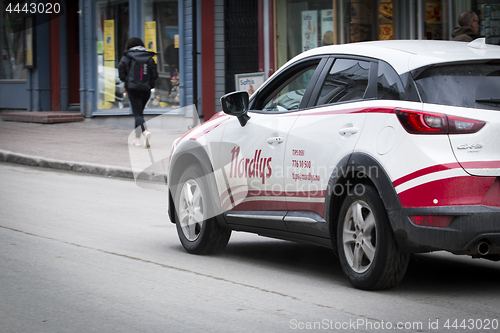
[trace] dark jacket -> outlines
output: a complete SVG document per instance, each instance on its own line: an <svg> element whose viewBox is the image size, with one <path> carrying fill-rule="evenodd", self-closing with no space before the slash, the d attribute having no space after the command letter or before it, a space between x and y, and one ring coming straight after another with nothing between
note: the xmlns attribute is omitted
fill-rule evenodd
<svg viewBox="0 0 500 333"><path fill-rule="evenodd" d="M125 89L129 90L128 89L128 82L127 77L130 70L131 62L134 57L139 53L144 52L150 53L151 55L155 55L155 53L149 51L143 47L135 47L131 49L126 51L125 51L118 65L119 78L125 85ZM155 88L155 81L158 77L157 66L153 61L154 65L151 71L151 78L150 82L151 88Z"/></svg>
<svg viewBox="0 0 500 333"><path fill-rule="evenodd" d="M451 34L453 42L454 41L471 42L478 37L476 36L470 26L466 26L460 27L462 26L457 26L452 30Z"/></svg>

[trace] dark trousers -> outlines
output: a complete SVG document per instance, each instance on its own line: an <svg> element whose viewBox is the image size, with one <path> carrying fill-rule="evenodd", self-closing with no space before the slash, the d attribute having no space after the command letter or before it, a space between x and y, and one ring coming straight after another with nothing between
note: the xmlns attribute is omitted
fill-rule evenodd
<svg viewBox="0 0 500 333"><path fill-rule="evenodd" d="M127 91L130 103L135 120L135 125L136 137L139 138L142 132L146 130L144 118L143 113L146 105L150 97L151 93L150 91L143 91L129 90Z"/></svg>

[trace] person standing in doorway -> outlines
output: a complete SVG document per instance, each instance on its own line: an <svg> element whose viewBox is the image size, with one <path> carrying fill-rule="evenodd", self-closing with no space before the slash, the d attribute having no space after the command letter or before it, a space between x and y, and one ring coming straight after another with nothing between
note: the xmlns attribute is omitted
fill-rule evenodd
<svg viewBox="0 0 500 333"><path fill-rule="evenodd" d="M461 14L458 20L459 25L454 28L451 33L452 39L454 41L471 42L478 37L479 29L479 20L477 14L470 11L468 11Z"/></svg>
<svg viewBox="0 0 500 333"><path fill-rule="evenodd" d="M135 120L135 129L136 137L132 145L141 145L140 139L142 134L144 141L144 146L149 149L151 134L146 128L144 118L144 109L149 100L151 95L151 91L155 86L155 81L158 77L157 67L153 58L156 54L147 50L144 45L143 41L139 38L133 37L126 42L125 51L118 65L119 77L125 84L125 88L127 92Z"/></svg>

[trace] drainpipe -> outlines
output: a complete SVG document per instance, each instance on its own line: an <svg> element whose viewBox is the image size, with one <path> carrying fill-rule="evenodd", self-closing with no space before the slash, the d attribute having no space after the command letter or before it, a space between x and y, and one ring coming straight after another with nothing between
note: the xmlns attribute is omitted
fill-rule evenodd
<svg viewBox="0 0 500 333"><path fill-rule="evenodd" d="M269 35L270 28L269 23L269 1L267 0L263 0L263 11L264 19L263 17L264 23L263 30L264 46L264 67L265 79L267 79L270 75L270 49L269 44L270 40Z"/></svg>
<svg viewBox="0 0 500 333"><path fill-rule="evenodd" d="M87 117L86 97L85 80L85 54L84 49L85 51L84 37L85 39L84 28L83 14L84 2L86 0L79 0L79 8L78 12L79 16L79 38L80 60L80 111L84 117Z"/></svg>
<svg viewBox="0 0 500 333"><path fill-rule="evenodd" d="M33 109L33 100L32 77L32 69L27 69L27 84L28 98L29 98L28 102L27 111L32 111Z"/></svg>
<svg viewBox="0 0 500 333"><path fill-rule="evenodd" d="M61 110L64 111L68 109L68 93L67 70L67 16L67 12L66 3L62 1L63 10L64 14L59 16L60 34L60 61L61 59L60 68L61 72L60 83L60 96Z"/></svg>
<svg viewBox="0 0 500 333"><path fill-rule="evenodd" d="M185 93L185 59L184 55L185 49L185 32L184 34L185 28L185 11L184 7L185 5L184 1L179 1L178 13L179 19L179 107L182 108L186 106Z"/></svg>
<svg viewBox="0 0 500 333"><path fill-rule="evenodd" d="M198 6L200 0L195 0L197 1L192 1L192 50L193 72L192 78L193 80L193 103L201 120L203 117L198 100L200 85L198 74L198 56L199 48L197 35L198 35L198 28L197 21L199 17L201 20L201 15L199 16L198 9L202 6Z"/></svg>
<svg viewBox="0 0 500 333"><path fill-rule="evenodd" d="M426 7L425 9L426 3L422 0L418 0L418 38L419 40L423 40L427 39L425 35L425 31L426 11Z"/></svg>

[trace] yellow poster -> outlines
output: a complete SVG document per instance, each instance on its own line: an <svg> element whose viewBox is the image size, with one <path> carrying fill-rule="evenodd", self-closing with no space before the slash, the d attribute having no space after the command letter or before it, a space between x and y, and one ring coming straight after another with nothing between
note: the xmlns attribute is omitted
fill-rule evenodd
<svg viewBox="0 0 500 333"><path fill-rule="evenodd" d="M114 102L116 99L115 93L116 85L116 76L115 61L104 61L104 88L105 96L104 100L108 102Z"/></svg>
<svg viewBox="0 0 500 333"><path fill-rule="evenodd" d="M148 51L157 52L156 39L156 23L155 21L151 21L149 22L145 22L145 30L144 28L145 34L145 38L144 38L146 49L148 49ZM154 58L155 62L157 62L156 55Z"/></svg>
<svg viewBox="0 0 500 333"><path fill-rule="evenodd" d="M26 53L26 64L29 65L33 64L33 54L32 50L27 50Z"/></svg>
<svg viewBox="0 0 500 333"><path fill-rule="evenodd" d="M107 61L114 61L115 59L114 35L114 20L105 20L104 23L104 60Z"/></svg>

